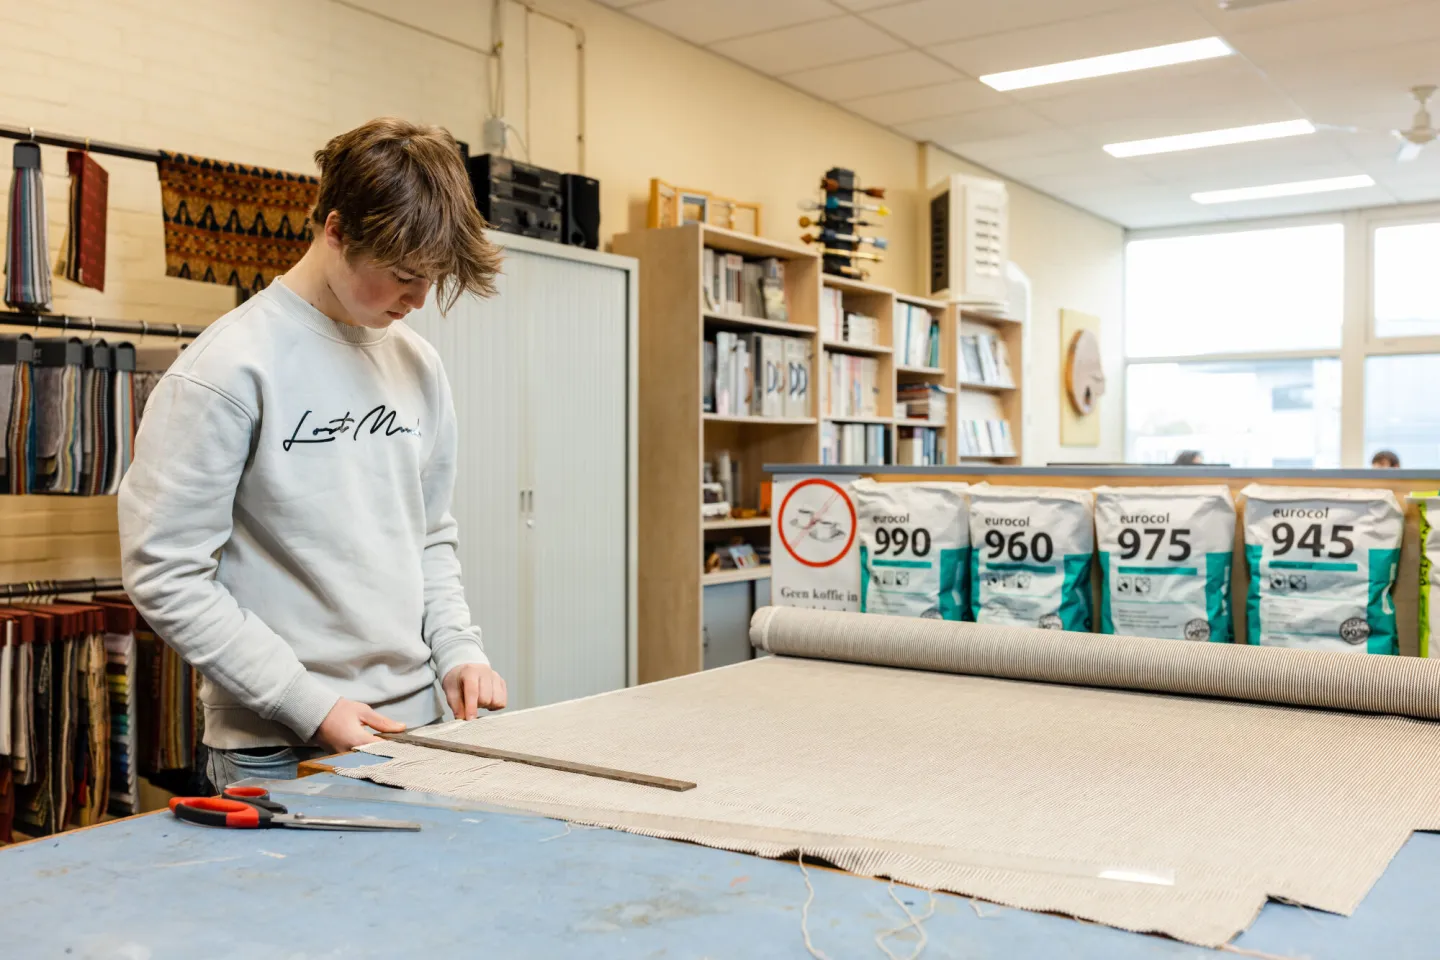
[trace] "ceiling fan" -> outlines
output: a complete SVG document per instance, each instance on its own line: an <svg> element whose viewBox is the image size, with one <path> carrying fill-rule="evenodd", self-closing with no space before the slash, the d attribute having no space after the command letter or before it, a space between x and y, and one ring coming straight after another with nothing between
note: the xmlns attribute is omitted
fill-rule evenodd
<svg viewBox="0 0 1440 960"><path fill-rule="evenodd" d="M1437 89L1435 85L1422 85L1411 88L1411 92L1420 105L1409 129L1391 131L1400 142L1400 147L1396 158L1397 162L1409 162L1417 158L1425 146L1440 137L1440 133L1434 126L1426 103Z"/></svg>

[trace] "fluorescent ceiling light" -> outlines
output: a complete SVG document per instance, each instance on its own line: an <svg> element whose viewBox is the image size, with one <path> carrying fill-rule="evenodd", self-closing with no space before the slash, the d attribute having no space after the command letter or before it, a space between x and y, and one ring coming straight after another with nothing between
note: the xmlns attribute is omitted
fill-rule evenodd
<svg viewBox="0 0 1440 960"><path fill-rule="evenodd" d="M1368 175L1349 176L1194 193L1190 199L1203 204L1210 204L1328 192L1373 186L1376 182Z"/></svg>
<svg viewBox="0 0 1440 960"><path fill-rule="evenodd" d="M1233 50L1218 36L1201 39L1034 67L981 76L979 80L996 90L1005 91L1135 71L1231 55Z"/></svg>
<svg viewBox="0 0 1440 960"><path fill-rule="evenodd" d="M1303 135L1315 133L1316 129L1310 121L1304 119L1214 130L1149 139L1123 142L1104 145L1103 149L1112 156L1125 158Z"/></svg>

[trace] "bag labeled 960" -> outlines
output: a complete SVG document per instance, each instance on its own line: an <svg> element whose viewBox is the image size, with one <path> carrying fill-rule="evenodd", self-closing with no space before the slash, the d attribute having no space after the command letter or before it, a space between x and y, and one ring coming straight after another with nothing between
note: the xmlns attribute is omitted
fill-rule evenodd
<svg viewBox="0 0 1440 960"><path fill-rule="evenodd" d="M1093 497L1088 491L1038 487L992 487L983 484L970 487L971 581L973 619L979 622L1079 631L1091 630L1092 612L1090 572L1094 548Z"/></svg>
<svg viewBox="0 0 1440 960"><path fill-rule="evenodd" d="M1403 531L1403 514L1392 492L1381 489L1278 487L1252 484L1244 489L1246 554L1250 572L1247 602L1248 642L1254 644L1329 651L1382 654L1398 654L1393 596Z"/></svg>
<svg viewBox="0 0 1440 960"><path fill-rule="evenodd" d="M1155 638L1231 642L1233 629L1229 601L1236 515L1229 489L1222 485L1162 487L1100 487L1095 489L1096 534L1101 583L1101 633Z"/></svg>
<svg viewBox="0 0 1440 960"><path fill-rule="evenodd" d="M861 612L959 621L966 609L969 556L969 532L965 483L881 483L861 478L852 484L858 519L861 571Z"/></svg>

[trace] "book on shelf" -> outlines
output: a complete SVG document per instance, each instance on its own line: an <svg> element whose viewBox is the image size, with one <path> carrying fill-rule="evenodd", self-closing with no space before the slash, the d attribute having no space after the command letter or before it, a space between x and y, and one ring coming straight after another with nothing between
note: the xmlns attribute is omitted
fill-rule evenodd
<svg viewBox="0 0 1440 960"><path fill-rule="evenodd" d="M839 465L885 465L891 462L889 455L889 429L886 425L858 424L826 422L821 427L821 463Z"/></svg>
<svg viewBox="0 0 1440 960"><path fill-rule="evenodd" d="M896 464L901 465L923 466L944 465L944 455L940 440L940 435L937 429L925 427L899 427L896 447Z"/></svg>
<svg viewBox="0 0 1440 960"><path fill-rule="evenodd" d="M843 327L844 315L842 290L824 286L821 291L819 321L822 340L839 341L843 339Z"/></svg>
<svg viewBox="0 0 1440 960"><path fill-rule="evenodd" d="M811 341L792 337L782 337L782 350L786 365L786 393L784 405L784 416L801 419L810 415L810 400L809 393L811 354Z"/></svg>
<svg viewBox="0 0 1440 960"><path fill-rule="evenodd" d="M716 412L716 345L714 341L706 339L703 343L703 371L702 404L704 412L711 413Z"/></svg>
<svg viewBox="0 0 1440 960"><path fill-rule="evenodd" d="M784 260L772 257L759 260L761 270L760 285L761 304L763 311L759 316L772 321L788 322L788 304L786 296Z"/></svg>
<svg viewBox="0 0 1440 960"><path fill-rule="evenodd" d="M897 389L897 402L900 408L901 419L916 419L927 420L938 425L946 424L951 389L932 383L900 383Z"/></svg>
<svg viewBox="0 0 1440 960"><path fill-rule="evenodd" d="M730 315L743 315L744 304L743 291L743 272L744 260L740 254L723 254L724 261L725 297L724 312Z"/></svg>
<svg viewBox="0 0 1440 960"><path fill-rule="evenodd" d="M994 343L994 357L998 372L998 380L1000 384L1008 386L1015 386L1014 376L1010 361L1007 345L1003 339L995 338Z"/></svg>
<svg viewBox="0 0 1440 960"><path fill-rule="evenodd" d="M824 415L834 417L878 417L879 389L879 362L877 358L826 352L825 357L827 391L825 395Z"/></svg>
<svg viewBox="0 0 1440 960"><path fill-rule="evenodd" d="M879 322L877 318L863 314L851 312L844 315L844 325L841 338L843 342L860 346L877 346L879 339Z"/></svg>
<svg viewBox="0 0 1440 960"><path fill-rule="evenodd" d="M741 313L748 317L763 318L765 309L763 302L761 286L763 271L759 262L743 262L741 270L741 284L740 288L741 304Z"/></svg>
<svg viewBox="0 0 1440 960"><path fill-rule="evenodd" d="M961 361L961 379L965 381L979 383L984 381L983 367L980 356L980 349L978 337L974 335L961 336L959 341Z"/></svg>
<svg viewBox="0 0 1440 960"><path fill-rule="evenodd" d="M754 386L755 406L752 412L767 417L785 417L787 384L784 337L771 334L754 334L752 339L759 361L755 367L756 382Z"/></svg>
<svg viewBox="0 0 1440 960"><path fill-rule="evenodd" d="M977 344L982 373L982 381L987 384L997 384L1001 382L995 355L995 348L996 338L989 334L977 335Z"/></svg>

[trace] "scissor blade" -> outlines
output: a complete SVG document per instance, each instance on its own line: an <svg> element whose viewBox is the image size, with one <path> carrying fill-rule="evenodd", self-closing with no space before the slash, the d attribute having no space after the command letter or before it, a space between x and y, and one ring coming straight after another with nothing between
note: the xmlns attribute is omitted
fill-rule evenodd
<svg viewBox="0 0 1440 960"><path fill-rule="evenodd" d="M419 822L396 820L315 817L298 814L274 816L273 822L283 827L310 829L376 831L419 831L422 826Z"/></svg>

